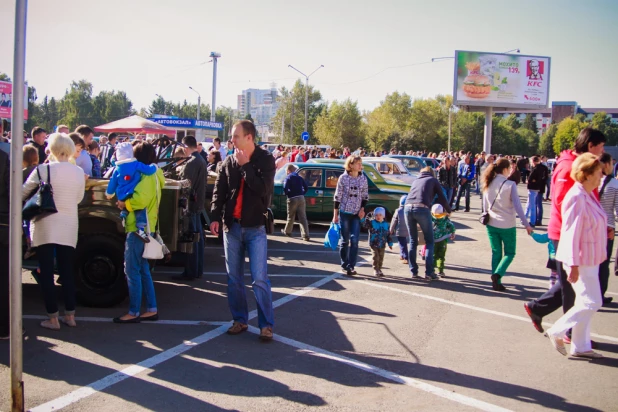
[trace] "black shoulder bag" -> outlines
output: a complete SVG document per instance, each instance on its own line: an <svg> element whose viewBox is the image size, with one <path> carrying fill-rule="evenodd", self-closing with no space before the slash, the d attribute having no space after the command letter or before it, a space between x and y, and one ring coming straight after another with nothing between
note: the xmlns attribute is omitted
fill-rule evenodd
<svg viewBox="0 0 618 412"><path fill-rule="evenodd" d="M50 214L56 213L58 212L53 198L53 189L51 185L51 176L49 163L47 165L47 182L41 179L39 168L36 169L39 180L39 186L37 190L31 198L27 200L22 210L22 219L29 221L37 217L44 217Z"/></svg>
<svg viewBox="0 0 618 412"><path fill-rule="evenodd" d="M488 225L490 217L489 212L492 209L503 186L508 180L505 180L500 186L497 194L489 209L485 212L484 209L479 218L479 222L484 225ZM482 203L483 207L484 205L484 200Z"/></svg>

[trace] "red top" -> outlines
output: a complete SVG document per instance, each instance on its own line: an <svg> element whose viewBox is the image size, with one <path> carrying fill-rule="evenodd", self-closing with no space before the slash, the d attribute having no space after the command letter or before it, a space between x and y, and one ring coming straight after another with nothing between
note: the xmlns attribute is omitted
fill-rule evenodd
<svg viewBox="0 0 618 412"><path fill-rule="evenodd" d="M570 177L573 163L577 156L572 150L565 150L560 155L553 172L551 184L551 207L550 218L548 226L548 237L552 240L560 240L562 224L562 203L564 198L568 192L576 182ZM594 193L598 201L598 189L594 189Z"/></svg>
<svg viewBox="0 0 618 412"><path fill-rule="evenodd" d="M242 211L243 200L244 184L244 179L241 179L241 182L239 191L235 207L233 213L233 218L240 219L241 219Z"/></svg>

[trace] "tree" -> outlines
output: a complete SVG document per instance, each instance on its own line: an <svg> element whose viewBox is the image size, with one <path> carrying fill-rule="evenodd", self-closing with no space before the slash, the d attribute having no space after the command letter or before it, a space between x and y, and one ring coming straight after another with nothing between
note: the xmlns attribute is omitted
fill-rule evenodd
<svg viewBox="0 0 618 412"><path fill-rule="evenodd" d="M77 82L73 81L63 98L63 104L66 111L64 116L61 120L61 122L67 124L71 129L81 124L89 124L93 119L94 106L92 100L92 91L93 87L91 83L85 80L81 80Z"/></svg>
<svg viewBox="0 0 618 412"><path fill-rule="evenodd" d="M334 148L345 147L356 148L363 145L365 139L363 127L362 118L356 101L353 102L349 99L340 103L336 101L329 105L325 105L322 112L317 118L314 127L315 136L320 144L329 145Z"/></svg>
<svg viewBox="0 0 618 412"><path fill-rule="evenodd" d="M461 150L477 152L481 152L483 145L484 114L477 112L468 112L460 110L452 115L452 129L451 150Z"/></svg>
<svg viewBox="0 0 618 412"><path fill-rule="evenodd" d="M528 156L534 155L538 153L539 145L539 135L535 132L525 127L522 127L514 131L517 138L516 142L518 147L517 146L516 154L522 154Z"/></svg>
<svg viewBox="0 0 618 412"><path fill-rule="evenodd" d="M518 129L523 126L515 114L511 113L505 120L505 124L514 129Z"/></svg>
<svg viewBox="0 0 618 412"><path fill-rule="evenodd" d="M447 147L448 125L448 112L449 108L452 104L452 97L439 95L434 99L418 99L413 102L410 113L409 128L411 135L413 148L425 150L429 152L439 152Z"/></svg>
<svg viewBox="0 0 618 412"><path fill-rule="evenodd" d="M579 133L586 125L586 124L574 118L569 117L564 119L558 124L556 134L553 143L554 152L558 154L564 150L571 149L574 145L576 139Z"/></svg>
<svg viewBox="0 0 618 412"><path fill-rule="evenodd" d="M555 157L555 151L554 153L553 143L556 135L557 129L557 124L551 124L545 133L541 136L539 146L539 151L541 155L546 155L549 159Z"/></svg>
<svg viewBox="0 0 618 412"><path fill-rule="evenodd" d="M538 134L538 129L536 123L536 119L534 115L529 113L526 116L522 125L523 128L533 131L533 132Z"/></svg>
<svg viewBox="0 0 618 412"><path fill-rule="evenodd" d="M618 124L612 123L610 117L608 117L606 112L598 112L593 115L591 122L591 126L601 131L605 136L607 140L606 145L609 146L618 146Z"/></svg>
<svg viewBox="0 0 618 412"><path fill-rule="evenodd" d="M305 84L298 79L291 90L283 87L279 91L278 101L279 105L277 112L271 121L273 130L278 134L280 143L299 144L303 143L301 135L304 129L305 113L304 109L305 105ZM307 126L310 136L314 136L314 123L324 108L321 93L312 86L308 87L308 101L309 99ZM292 123L294 132L293 137L290 133L290 122ZM281 135L282 123L284 127L283 135Z"/></svg>
<svg viewBox="0 0 618 412"><path fill-rule="evenodd" d="M412 144L412 132L410 127L410 123L412 114L412 104L410 96L405 93L395 92L386 96L385 100L381 102L379 106L371 112L366 114L367 130L367 138L372 144L374 150L380 150L392 148L403 150L407 150Z"/></svg>

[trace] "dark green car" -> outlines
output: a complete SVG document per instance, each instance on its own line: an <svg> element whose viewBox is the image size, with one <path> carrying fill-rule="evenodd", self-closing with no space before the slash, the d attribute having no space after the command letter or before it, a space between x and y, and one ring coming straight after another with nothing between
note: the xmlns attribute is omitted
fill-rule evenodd
<svg viewBox="0 0 618 412"><path fill-rule="evenodd" d="M299 168L298 173L307 183L309 189L305 195L307 219L315 221L332 221L334 205L334 196L339 176L345 172L343 165L326 163L293 163ZM385 208L388 220L399 206L401 196L408 195L408 191L383 189L378 188L368 177L369 201L365 209L367 213L380 206ZM283 184L287 174L287 165L277 172L275 176L272 210L276 219L287 219L287 199L283 189Z"/></svg>

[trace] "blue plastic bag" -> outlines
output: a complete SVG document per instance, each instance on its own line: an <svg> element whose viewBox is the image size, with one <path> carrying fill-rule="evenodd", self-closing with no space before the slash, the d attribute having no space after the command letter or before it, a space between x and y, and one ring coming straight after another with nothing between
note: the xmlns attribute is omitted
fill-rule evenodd
<svg viewBox="0 0 618 412"><path fill-rule="evenodd" d="M324 246L328 248L330 247L333 251L337 250L340 236L341 228L338 223L331 222L330 228L329 229L325 236L324 242Z"/></svg>

